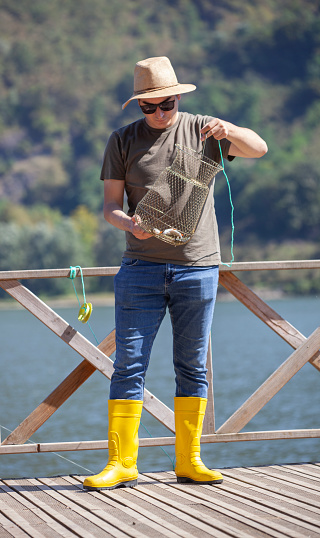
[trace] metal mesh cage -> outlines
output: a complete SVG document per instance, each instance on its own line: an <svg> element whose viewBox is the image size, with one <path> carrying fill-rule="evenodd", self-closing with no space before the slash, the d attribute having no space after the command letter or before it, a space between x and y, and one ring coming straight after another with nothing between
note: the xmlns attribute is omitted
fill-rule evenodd
<svg viewBox="0 0 320 538"><path fill-rule="evenodd" d="M209 183L219 171L223 170L222 166L201 154L191 149L177 144L177 154L172 165L162 172L155 183L138 204L135 212L139 226L159 239L166 242L176 245L187 243L194 233L200 217L201 211L209 192Z"/></svg>

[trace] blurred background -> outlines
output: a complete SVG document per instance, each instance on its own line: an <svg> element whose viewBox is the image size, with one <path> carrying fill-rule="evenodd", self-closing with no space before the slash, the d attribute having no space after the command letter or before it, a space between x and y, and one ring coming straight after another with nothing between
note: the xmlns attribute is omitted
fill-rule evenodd
<svg viewBox="0 0 320 538"><path fill-rule="evenodd" d="M105 146L112 131L142 116L135 102L122 111L121 106L132 94L134 63L147 57L168 55L181 83L195 83L198 91L181 96L180 110L196 114L212 115L255 130L266 140L270 152L260 160L237 159L226 165L234 207L234 261L320 259L320 144L320 0L161 0L0 0L0 271L67 267L78 265L82 267L120 265L125 235L102 219L103 185L99 178ZM10 298L0 289L1 358L0 431L3 440L79 362L79 356L24 310L11 310ZM213 326L214 383L217 427L288 357L292 350L238 302L218 301ZM241 278L261 295L266 292L274 308L307 336L319 325L319 271L262 271L240 274ZM98 439L106 438L108 383L97 371L37 433L33 442ZM248 424L248 430L318 428L316 410L319 406L319 376L309 364ZM316 461L319 455L319 439L254 443L234 443L202 446L208 466L254 465L283 462ZM10 477L76 472L97 472L105 462L105 451L71 453L11 456L1 456L0 475ZM167 317L156 339L146 387L172 408L174 392L170 324ZM92 326L100 342L114 327L114 312L105 295L114 291L111 277L85 279L87 298L94 303ZM62 306L61 315L77 328L77 300L69 278L31 280L23 283L53 306L58 296L69 299L69 310ZM231 259L231 208L227 183L222 173L216 177L215 196L224 263ZM140 450L139 470L172 469L171 461L160 448ZM144 412L141 436L169 435L167 430ZM87 325L78 329L95 344ZM81 298L81 283L75 283ZM167 447L171 459L174 447Z"/></svg>
<svg viewBox="0 0 320 538"><path fill-rule="evenodd" d="M170 58L180 82L197 84L197 91L183 96L180 109L188 112L212 115L254 129L267 141L269 152L262 160L236 160L231 164L226 163L235 211L235 261L299 259L319 258L320 200L320 5L318 0L282 0L281 5L273 0L196 0L164 0L160 3L153 0L0 0L0 270L55 268L73 265L90 266L119 265L124 244L123 233L107 224L102 216L103 184L99 179L104 150L108 137L113 130L139 118L141 114L135 102L122 111L120 106L132 94L134 65L139 60L153 56L165 55ZM303 271L297 279L297 273L271 271L244 276L254 287L279 290L286 294L314 294L320 290L320 281L315 271ZM221 173L216 180L216 203L224 262L230 260L231 210L226 181ZM37 293L49 295L64 294L70 290L70 283L62 279L32 280L28 286ZM112 291L112 279L91 279L86 284L92 292Z"/></svg>

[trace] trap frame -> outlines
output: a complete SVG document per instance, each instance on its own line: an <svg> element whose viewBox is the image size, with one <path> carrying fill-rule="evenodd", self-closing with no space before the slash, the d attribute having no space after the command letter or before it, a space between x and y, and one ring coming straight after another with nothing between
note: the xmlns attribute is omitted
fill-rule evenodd
<svg viewBox="0 0 320 538"><path fill-rule="evenodd" d="M139 226L155 237L176 246L187 243L195 232L203 206L209 193L209 185L211 181L219 171L223 170L222 166L200 153L190 148L176 144L177 154L171 166L166 168L159 176L155 183L138 204L135 213Z"/></svg>

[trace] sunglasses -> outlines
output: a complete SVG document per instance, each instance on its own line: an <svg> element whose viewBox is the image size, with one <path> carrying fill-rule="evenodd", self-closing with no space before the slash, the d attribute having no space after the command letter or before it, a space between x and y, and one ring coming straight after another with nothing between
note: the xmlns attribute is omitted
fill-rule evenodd
<svg viewBox="0 0 320 538"><path fill-rule="evenodd" d="M173 109L175 105L175 100L172 101L168 101L162 102L159 104L152 104L140 105L140 107L143 113L147 115L150 114L154 114L156 111L157 107L161 108L159 109L165 112L173 110Z"/></svg>

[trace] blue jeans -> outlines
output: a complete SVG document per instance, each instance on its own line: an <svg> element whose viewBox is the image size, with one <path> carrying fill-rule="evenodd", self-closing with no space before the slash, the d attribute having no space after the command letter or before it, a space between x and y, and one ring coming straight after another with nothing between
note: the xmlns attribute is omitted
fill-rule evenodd
<svg viewBox="0 0 320 538"><path fill-rule="evenodd" d="M173 360L176 384L176 397L207 397L206 363L208 346L218 282L219 267L198 267L156 263L133 259L124 258L120 269L115 278L116 356L110 389L110 399L128 399L143 400L145 377L154 340L168 307L171 319L173 335Z"/></svg>

